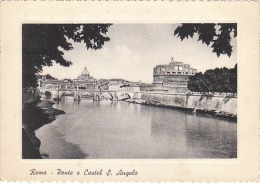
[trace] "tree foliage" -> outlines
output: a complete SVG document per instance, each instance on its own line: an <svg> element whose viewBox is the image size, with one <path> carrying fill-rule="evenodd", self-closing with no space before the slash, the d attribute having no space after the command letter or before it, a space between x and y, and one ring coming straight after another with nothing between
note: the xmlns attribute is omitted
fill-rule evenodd
<svg viewBox="0 0 260 184"><path fill-rule="evenodd" d="M40 72L44 66L52 66L54 62L66 67L70 66L73 62L64 59L64 51L67 51L73 49L72 42L84 42L87 49L100 49L104 44L110 40L106 35L111 24L23 24L22 29L22 58L23 88L30 87L37 87L37 79L35 75Z"/></svg>
<svg viewBox="0 0 260 184"><path fill-rule="evenodd" d="M49 74L46 74L45 78L46 76L46 79L56 79L54 77Z"/></svg>
<svg viewBox="0 0 260 184"><path fill-rule="evenodd" d="M213 70L206 70L204 74L200 72L190 77L190 80L188 84L188 89L195 92L220 92L233 93L237 93L237 63L234 68L229 69L225 67L223 68L217 68Z"/></svg>
<svg viewBox="0 0 260 184"><path fill-rule="evenodd" d="M227 55L230 57L233 51L231 43L231 39L236 37L237 35L237 24L235 23L206 23L204 24L183 24L175 29L174 34L178 36L182 40L186 38L188 39L189 37L193 38L194 34L197 33L198 35L198 41L200 41L213 49L212 52L216 54L219 58L220 54Z"/></svg>

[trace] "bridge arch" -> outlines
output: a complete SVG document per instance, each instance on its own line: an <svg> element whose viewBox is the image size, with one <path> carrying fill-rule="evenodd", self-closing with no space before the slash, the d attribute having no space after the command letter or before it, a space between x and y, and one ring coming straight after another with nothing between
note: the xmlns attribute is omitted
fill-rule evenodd
<svg viewBox="0 0 260 184"><path fill-rule="evenodd" d="M59 91L55 93L52 93L52 94L54 98L59 98L60 100L63 96L71 94L72 95L73 94L74 96L74 92L66 91Z"/></svg>
<svg viewBox="0 0 260 184"><path fill-rule="evenodd" d="M46 96L52 96L54 94L50 91L46 90L42 93Z"/></svg>
<svg viewBox="0 0 260 184"><path fill-rule="evenodd" d="M90 95L92 98L94 95L95 94L89 91L85 91L81 93L80 96L81 97L84 95Z"/></svg>
<svg viewBox="0 0 260 184"><path fill-rule="evenodd" d="M64 96L65 92L65 91L62 92L59 92L59 97L61 100L62 96Z"/></svg>
<svg viewBox="0 0 260 184"><path fill-rule="evenodd" d="M100 97L101 97L107 94L110 95L112 101L114 98L113 94L112 94L109 92L105 92L101 94Z"/></svg>
<svg viewBox="0 0 260 184"><path fill-rule="evenodd" d="M121 93L119 96L119 97L126 96L129 98L127 99L132 99L132 96L128 93Z"/></svg>

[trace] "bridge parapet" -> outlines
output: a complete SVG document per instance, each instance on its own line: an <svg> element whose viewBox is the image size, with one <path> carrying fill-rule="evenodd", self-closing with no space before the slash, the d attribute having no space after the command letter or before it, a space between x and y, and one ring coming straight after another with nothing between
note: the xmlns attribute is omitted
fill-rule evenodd
<svg viewBox="0 0 260 184"><path fill-rule="evenodd" d="M114 101L118 100L121 95L128 95L130 99L131 98L139 98L137 97L141 95L136 94L140 92L136 92L132 89L128 89L112 90L104 90L88 89L84 89L72 88L74 89L68 88L56 88L58 87L48 88L39 87L37 88L41 91L39 92L44 92L48 91L52 93L52 96L54 96L54 98L59 99L67 92L75 93L74 94L74 96L77 95L81 98L84 93L88 93L92 95L93 96L93 100L100 100L102 95L103 95L106 93L111 95L111 100L115 100Z"/></svg>

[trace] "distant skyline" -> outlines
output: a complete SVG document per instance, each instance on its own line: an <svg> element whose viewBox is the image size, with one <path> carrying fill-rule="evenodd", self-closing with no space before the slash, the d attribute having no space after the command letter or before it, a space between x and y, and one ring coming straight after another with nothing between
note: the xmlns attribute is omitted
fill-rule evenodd
<svg viewBox="0 0 260 184"><path fill-rule="evenodd" d="M237 62L237 53L236 38L232 40L233 50L232 55L230 58L226 55L221 55L219 57L214 53L212 53L212 48L208 47L200 41L198 42L198 38L195 34L193 38L185 39L182 41L173 34L175 29L180 24L115 24L110 27L107 35L110 37L110 42L105 43L102 49L98 50L87 50L84 43L73 43L74 50L68 51L64 51L64 58L71 61L74 64L69 67L63 67L57 64L50 67L44 67L42 74L49 74L56 78L61 79L67 78L74 79L78 77L86 66L91 76L97 79L103 79L120 78L131 81L140 81L148 83L152 83L153 79L153 68L157 65L161 64L166 65L171 62L171 57L173 57L175 61L180 61L185 63L198 70L198 72L204 72L208 69L213 69L217 67L222 67L233 68Z"/></svg>

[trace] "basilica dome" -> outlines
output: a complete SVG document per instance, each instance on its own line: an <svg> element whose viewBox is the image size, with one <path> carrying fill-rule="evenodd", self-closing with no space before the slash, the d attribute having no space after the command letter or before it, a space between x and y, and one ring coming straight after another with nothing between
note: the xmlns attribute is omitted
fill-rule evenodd
<svg viewBox="0 0 260 184"><path fill-rule="evenodd" d="M86 67L85 67L81 74L82 76L87 75L89 75L89 73Z"/></svg>

